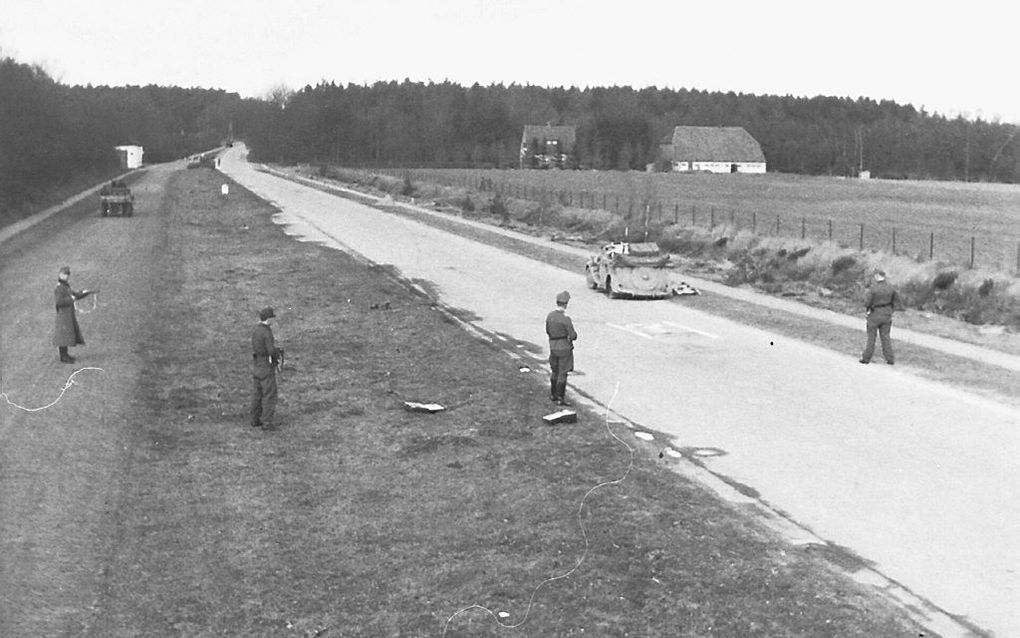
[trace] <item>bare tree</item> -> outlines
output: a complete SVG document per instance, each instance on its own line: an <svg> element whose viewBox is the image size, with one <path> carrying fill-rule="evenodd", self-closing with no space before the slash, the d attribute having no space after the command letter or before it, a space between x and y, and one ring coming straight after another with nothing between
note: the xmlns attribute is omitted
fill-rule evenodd
<svg viewBox="0 0 1020 638"><path fill-rule="evenodd" d="M268 91L265 97L266 101L273 103L281 109L285 109L295 92L286 85L281 83L274 86Z"/></svg>

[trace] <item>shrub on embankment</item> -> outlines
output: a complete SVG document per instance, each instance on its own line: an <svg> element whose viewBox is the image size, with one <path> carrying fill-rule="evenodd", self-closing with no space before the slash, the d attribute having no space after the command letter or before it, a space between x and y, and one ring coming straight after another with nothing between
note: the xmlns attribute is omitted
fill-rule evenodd
<svg viewBox="0 0 1020 638"><path fill-rule="evenodd" d="M846 311L859 312L870 274L880 267L899 290L904 306L958 319L974 324L998 324L1020 329L1020 281L1007 274L971 270L936 261L919 261L909 257L874 251L861 251L830 243L760 235L724 224L709 228L624 218L609 211L572 207L555 198L537 200L502 196L492 188L480 190L420 182L351 169L319 167L319 175L399 196L411 197L428 202L436 208L453 209L468 217L496 217L502 225L518 224L551 228L589 242L633 240L654 241L663 249L680 257L693 269L715 272L730 286L748 285L771 294L796 297L812 294Z"/></svg>

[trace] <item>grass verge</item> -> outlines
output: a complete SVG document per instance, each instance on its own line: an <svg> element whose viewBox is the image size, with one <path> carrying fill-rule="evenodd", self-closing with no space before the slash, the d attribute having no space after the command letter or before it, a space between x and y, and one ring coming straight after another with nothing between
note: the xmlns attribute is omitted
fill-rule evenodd
<svg viewBox="0 0 1020 638"><path fill-rule="evenodd" d="M627 473L632 455L607 432L601 416L582 409L576 425L548 427L540 419L551 407L542 375L521 373L516 363L493 347L469 337L424 298L415 295L385 272L323 247L293 241L269 221L272 209L235 184L228 199L219 198L220 176L203 169L180 172L170 181L165 209L169 249L155 265L166 273L165 286L154 294L161 311L148 348L125 506L119 514L120 550L112 562L96 636L443 636L506 635L491 617L474 609L448 621L457 611L476 604L508 613L507 624L523 621L533 590L546 578L578 570L541 588L517 636L919 636L922 629L806 549L792 548L710 493L659 466L662 461L638 453L625 480L594 493L579 513L578 505L589 488ZM270 303L278 309L277 336L289 355L281 385L280 431L269 433L247 427L249 336L256 309ZM405 411L402 401L436 401L449 409L433 416Z"/></svg>

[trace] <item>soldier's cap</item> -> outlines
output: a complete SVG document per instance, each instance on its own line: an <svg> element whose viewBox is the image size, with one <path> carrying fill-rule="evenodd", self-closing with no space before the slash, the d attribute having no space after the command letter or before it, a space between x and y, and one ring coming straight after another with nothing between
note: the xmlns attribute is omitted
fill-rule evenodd
<svg viewBox="0 0 1020 638"><path fill-rule="evenodd" d="M568 291L563 291L556 295L556 303L559 305L567 305L570 299L570 295Z"/></svg>
<svg viewBox="0 0 1020 638"><path fill-rule="evenodd" d="M65 273L70 274L71 270L70 267L65 265L60 268L59 273Z"/></svg>
<svg viewBox="0 0 1020 638"><path fill-rule="evenodd" d="M266 307L259 311L258 315L260 320L263 321L276 316L273 307Z"/></svg>

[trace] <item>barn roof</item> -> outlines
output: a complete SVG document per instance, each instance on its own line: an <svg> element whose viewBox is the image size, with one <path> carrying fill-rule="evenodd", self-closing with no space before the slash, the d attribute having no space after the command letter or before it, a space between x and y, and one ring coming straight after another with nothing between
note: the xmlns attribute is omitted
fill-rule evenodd
<svg viewBox="0 0 1020 638"><path fill-rule="evenodd" d="M575 144L576 134L576 127L571 125L525 125L524 128L522 138L525 142L535 139L545 140L552 139L556 139L565 144L570 145Z"/></svg>
<svg viewBox="0 0 1020 638"><path fill-rule="evenodd" d="M758 142L743 127L676 126L670 136L663 140L664 144L670 146L669 152L673 161L759 162L766 162L765 157Z"/></svg>

